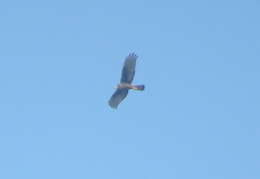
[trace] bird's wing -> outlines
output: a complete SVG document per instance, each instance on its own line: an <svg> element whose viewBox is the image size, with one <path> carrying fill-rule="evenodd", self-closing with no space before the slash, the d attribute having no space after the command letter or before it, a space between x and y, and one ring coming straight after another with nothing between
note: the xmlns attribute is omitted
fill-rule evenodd
<svg viewBox="0 0 260 179"><path fill-rule="evenodd" d="M133 54L130 54L126 57L122 71L121 76L121 83L131 83L133 80L135 73L136 59L137 61L138 56L136 54L132 53Z"/></svg>
<svg viewBox="0 0 260 179"><path fill-rule="evenodd" d="M113 108L117 108L117 107L121 102L127 95L128 93L128 89L117 89L112 96L109 101L109 105Z"/></svg>

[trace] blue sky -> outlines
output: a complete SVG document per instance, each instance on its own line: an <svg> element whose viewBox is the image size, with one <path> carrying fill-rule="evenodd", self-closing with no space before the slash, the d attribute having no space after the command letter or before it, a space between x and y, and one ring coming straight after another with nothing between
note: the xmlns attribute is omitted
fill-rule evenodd
<svg viewBox="0 0 260 179"><path fill-rule="evenodd" d="M98 179L156 179L160 178L197 179L260 179L260 110L260 87L259 83L260 47L259 2L255 0L241 1L230 0L208 1L204 0L166 1L143 1L139 0L125 1L85 1L81 0L71 1L27 1L0 1L0 144L0 178L9 179L55 179L59 178ZM144 92L132 91L116 111L108 107L107 102L120 78L121 69L124 58L131 52L135 52L139 55L136 74L135 83L147 85Z"/></svg>

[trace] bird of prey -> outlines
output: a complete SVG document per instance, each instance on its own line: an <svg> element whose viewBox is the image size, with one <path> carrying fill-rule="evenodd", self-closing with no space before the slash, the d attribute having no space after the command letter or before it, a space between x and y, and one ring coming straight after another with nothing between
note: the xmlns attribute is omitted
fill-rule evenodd
<svg viewBox="0 0 260 179"><path fill-rule="evenodd" d="M130 89L135 90L143 91L145 87L144 85L133 85L131 84L134 78L135 72L136 61L138 57L136 54L132 53L131 53L126 57L121 74L121 78L120 83L116 86L116 90L112 96L111 97L108 103L109 103L110 107L115 108L115 110L118 106L127 95Z"/></svg>

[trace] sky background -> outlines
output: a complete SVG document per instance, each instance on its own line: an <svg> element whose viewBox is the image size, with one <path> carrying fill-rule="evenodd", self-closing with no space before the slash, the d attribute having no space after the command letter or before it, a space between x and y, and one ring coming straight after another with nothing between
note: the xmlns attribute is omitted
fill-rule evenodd
<svg viewBox="0 0 260 179"><path fill-rule="evenodd" d="M165 1L142 0L120 1L77 0L71 1L61 0L29 1L11 0L0 2L0 178L7 179L127 179L260 179L260 173L260 50L260 2L256 0L223 0L213 1L201 0ZM132 51L139 55L134 83L147 85L144 92L131 92L117 110L111 109L107 103L114 90L114 86L119 82L123 60Z"/></svg>

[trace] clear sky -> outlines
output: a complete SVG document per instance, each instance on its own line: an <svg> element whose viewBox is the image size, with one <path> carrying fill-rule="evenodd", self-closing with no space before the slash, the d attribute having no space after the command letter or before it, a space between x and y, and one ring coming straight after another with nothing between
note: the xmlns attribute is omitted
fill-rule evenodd
<svg viewBox="0 0 260 179"><path fill-rule="evenodd" d="M43 1L27 0L0 1L0 179L7 179L176 179L260 179L260 47L260 2L256 0L218 0L148 1L136 0L126 1L112 0L108 1L88 0L47 0ZM124 59L131 51L139 55L134 83L147 85L144 92L132 91L117 110L110 109L107 102L114 91L114 86L119 82L121 70Z"/></svg>

